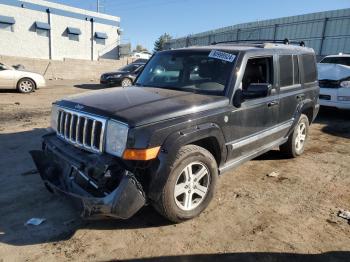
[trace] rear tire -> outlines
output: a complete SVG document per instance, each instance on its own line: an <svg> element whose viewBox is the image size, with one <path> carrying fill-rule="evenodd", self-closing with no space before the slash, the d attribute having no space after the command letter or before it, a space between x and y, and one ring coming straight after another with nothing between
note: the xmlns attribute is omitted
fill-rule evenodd
<svg viewBox="0 0 350 262"><path fill-rule="evenodd" d="M191 219L203 212L210 202L214 194L218 174L218 170L216 161L212 154L204 148L194 145L186 145L179 150L167 176L166 182L161 192L161 196L158 201L153 204L157 211L166 218L171 221L177 223Z"/></svg>
<svg viewBox="0 0 350 262"><path fill-rule="evenodd" d="M128 78L124 78L121 82L122 87L128 87L132 85L132 80Z"/></svg>
<svg viewBox="0 0 350 262"><path fill-rule="evenodd" d="M23 78L19 80L17 84L17 90L21 93L30 93L34 91L36 86L34 81L32 79L28 78Z"/></svg>
<svg viewBox="0 0 350 262"><path fill-rule="evenodd" d="M280 151L287 156L291 158L294 158L300 156L304 151L306 142L308 137L309 125L309 121L307 116L303 114L302 114L298 122L293 131L290 135L287 142L284 144L280 146Z"/></svg>

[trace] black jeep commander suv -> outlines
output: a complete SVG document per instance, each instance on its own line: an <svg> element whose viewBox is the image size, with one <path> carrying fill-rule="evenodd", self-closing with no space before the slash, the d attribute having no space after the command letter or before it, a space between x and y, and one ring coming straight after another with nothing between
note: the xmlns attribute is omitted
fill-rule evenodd
<svg viewBox="0 0 350 262"><path fill-rule="evenodd" d="M150 203L163 215L171 221L178 222L196 217L206 208L213 196L218 175L276 147L289 157L296 157L303 153L310 125L318 113L318 87L315 55L312 49L301 46L271 43L237 44L222 43L203 47L196 47L158 52L150 60L136 79L133 87L94 91L58 101L53 104L51 125L53 132L43 137L42 151L32 151L31 153L46 187L52 192L68 195L82 204L85 216L100 215L126 219L132 216L145 204Z"/></svg>

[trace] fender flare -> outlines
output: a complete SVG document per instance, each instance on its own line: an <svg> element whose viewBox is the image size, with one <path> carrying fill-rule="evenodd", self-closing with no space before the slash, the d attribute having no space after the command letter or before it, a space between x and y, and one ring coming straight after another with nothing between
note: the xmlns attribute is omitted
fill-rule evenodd
<svg viewBox="0 0 350 262"><path fill-rule="evenodd" d="M314 107L314 101L310 99L305 99L305 100L298 104L297 109L295 112L294 117L294 121L289 131L288 132L286 137L288 137L293 131L301 116L301 114L307 110L315 108Z"/></svg>
<svg viewBox="0 0 350 262"><path fill-rule="evenodd" d="M212 138L216 139L220 147L221 160L218 166L226 160L227 153L227 149L225 145L225 139L221 129L217 124L213 123L207 123L195 126L179 131L173 133L168 136L163 144L162 149L158 157L159 163L155 169L152 173L152 177L149 188L149 192L148 196L151 200L156 201L158 200L162 192L162 190L167 180L171 165L175 159L176 154L181 147L185 145L190 144L203 139L208 138Z"/></svg>

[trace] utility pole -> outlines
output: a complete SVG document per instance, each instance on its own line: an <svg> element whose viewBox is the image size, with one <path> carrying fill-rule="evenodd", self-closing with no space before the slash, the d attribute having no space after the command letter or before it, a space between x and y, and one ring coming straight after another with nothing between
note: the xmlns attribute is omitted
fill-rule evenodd
<svg viewBox="0 0 350 262"><path fill-rule="evenodd" d="M97 12L99 13L100 12L104 12L104 7L105 1L103 0L97 0L96 7L97 5Z"/></svg>

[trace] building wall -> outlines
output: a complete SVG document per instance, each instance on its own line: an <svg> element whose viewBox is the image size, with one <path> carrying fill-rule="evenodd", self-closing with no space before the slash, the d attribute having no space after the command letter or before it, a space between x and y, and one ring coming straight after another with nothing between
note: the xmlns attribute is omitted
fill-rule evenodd
<svg viewBox="0 0 350 262"><path fill-rule="evenodd" d="M270 39L271 40L281 40L287 38L290 40L303 41L310 47L314 48L316 54L322 56L332 54L336 54L340 52L346 53L350 53L350 9L338 10L281 18L241 24L231 26L192 35L185 37L174 39L167 43L167 48L177 48L194 45L207 45L216 42L225 41Z"/></svg>
<svg viewBox="0 0 350 262"><path fill-rule="evenodd" d="M115 71L119 68L134 61L130 58L126 58L117 60L109 60L91 61L72 59L64 59L63 61L57 60L52 60L32 58L18 57L6 56L0 55L0 61L8 65L14 65L21 64L29 71L38 73L43 75L46 80L55 79L84 79L89 80L91 79L98 80L102 73L113 71Z"/></svg>
<svg viewBox="0 0 350 262"><path fill-rule="evenodd" d="M104 45L98 44L95 38L94 43L94 57L95 59L99 58L106 59L112 59L118 56L118 52L119 38L117 31L118 30L110 30L110 26L104 24L96 23L94 25L94 31L97 32L108 32L108 39L106 39L106 44Z"/></svg>
<svg viewBox="0 0 350 262"><path fill-rule="evenodd" d="M16 22L13 26L13 32L2 30L0 30L0 54L7 55L12 55L28 57L45 58L49 58L49 41L48 37L41 36L37 35L35 28L34 22L36 21L47 22L48 17L47 13L45 13L24 9L19 12L17 7L8 6L4 5L0 5L1 14L8 16L15 17Z"/></svg>
<svg viewBox="0 0 350 262"><path fill-rule="evenodd" d="M13 32L6 31L0 29L0 55L17 56L23 57L62 60L65 58L93 60L104 59L118 59L118 47L120 40L118 32L120 20L119 17L112 16L80 9L40 0L0 0L0 15L4 15L14 17L16 21L13 27ZM33 24L37 21L48 23L50 20L50 37L41 36L37 34L35 24ZM79 36L79 41L69 40L67 32L67 27L79 28L81 32ZM108 37L105 41L104 45L96 43L95 32L101 32L106 33ZM51 42L51 58L50 55L50 40ZM46 10L49 9L50 15Z"/></svg>

